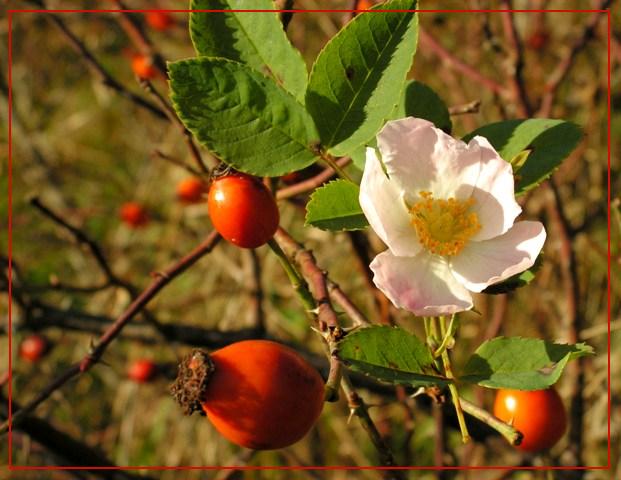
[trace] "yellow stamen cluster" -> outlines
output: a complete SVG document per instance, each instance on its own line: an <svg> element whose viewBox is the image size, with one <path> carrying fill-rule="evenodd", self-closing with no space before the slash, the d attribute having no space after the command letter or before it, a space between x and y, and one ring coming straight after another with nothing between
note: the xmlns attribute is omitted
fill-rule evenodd
<svg viewBox="0 0 621 480"><path fill-rule="evenodd" d="M454 256L460 253L469 239L479 231L481 227L478 217L475 212L468 212L475 202L473 198L466 200L458 200L454 198L444 199L434 199L431 192L423 191L418 195L422 198L410 207L410 212L412 216L412 223L416 230L420 242L431 253L443 256Z"/></svg>

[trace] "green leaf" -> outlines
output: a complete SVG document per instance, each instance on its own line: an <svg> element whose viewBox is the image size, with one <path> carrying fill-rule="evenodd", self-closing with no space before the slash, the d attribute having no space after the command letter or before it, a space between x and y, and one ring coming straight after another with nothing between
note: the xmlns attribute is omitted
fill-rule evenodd
<svg viewBox="0 0 621 480"><path fill-rule="evenodd" d="M324 230L336 231L349 230L358 230L367 227L368 223L360 206L358 198L360 190L358 185L346 180L335 180L322 187L315 190L307 204L306 225L311 225Z"/></svg>
<svg viewBox="0 0 621 480"><path fill-rule="evenodd" d="M425 119L433 122L436 127L450 133L452 128L452 124L447 106L436 93L428 86L416 80L410 80L406 84L401 101L391 116L391 119L397 119L407 117L413 117Z"/></svg>
<svg viewBox="0 0 621 480"><path fill-rule="evenodd" d="M400 328L384 326L374 326L352 332L339 342L335 353L340 360L351 369L368 375L384 382L415 386L444 385L450 383L449 379L438 375L433 368L433 360L429 351L423 342L414 335Z"/></svg>
<svg viewBox="0 0 621 480"><path fill-rule="evenodd" d="M502 158L509 162L513 162L515 177L517 182L515 194L520 195L535 187L550 176L553 172L578 144L582 136L582 131L579 126L562 120L546 119L528 119L526 120L510 120L486 125L465 136L463 141L468 141L476 135L486 137L498 152ZM528 149L530 153L521 153Z"/></svg>
<svg viewBox="0 0 621 480"><path fill-rule="evenodd" d="M277 12L229 12L191 12L190 17L190 36L198 56L221 57L243 63L270 77L303 103L308 74L300 52L291 45L284 31ZM253 8L267 10L274 9L274 3L270 0L254 0L250 6L247 0L192 0L190 9L218 9L229 10Z"/></svg>
<svg viewBox="0 0 621 480"><path fill-rule="evenodd" d="M535 261L535 263L528 269L518 274L512 276L501 282L489 286L482 291L482 293L491 294L501 294L510 292L529 284L534 280L536 272L539 270L542 264L542 254L540 254Z"/></svg>
<svg viewBox="0 0 621 480"><path fill-rule="evenodd" d="M524 390L538 390L547 388L556 383L568 361L583 356L594 354L592 347L584 343L572 345L552 343L541 339L516 337L497 337L483 343L469 359L459 380L477 384L490 388L504 388Z"/></svg>
<svg viewBox="0 0 621 480"><path fill-rule="evenodd" d="M383 9L416 9L416 0L393 0L378 6L374 11L360 14L333 37L320 53L311 71L306 97L306 105L317 125L322 145L335 155L347 155L357 147L373 138L399 102L406 77L411 65L416 48L418 32L418 21L416 12L379 12Z"/></svg>
<svg viewBox="0 0 621 480"><path fill-rule="evenodd" d="M201 57L169 63L171 97L178 116L199 141L225 162L239 170L261 176L276 176L306 167L317 160L310 145L317 140L316 131L312 120L302 105L270 79L249 67L239 63L219 58Z"/></svg>

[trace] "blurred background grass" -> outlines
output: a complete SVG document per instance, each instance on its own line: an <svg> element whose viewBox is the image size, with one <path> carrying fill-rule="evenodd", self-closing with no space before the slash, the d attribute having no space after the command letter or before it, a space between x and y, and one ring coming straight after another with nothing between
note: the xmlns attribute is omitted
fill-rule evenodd
<svg viewBox="0 0 621 480"><path fill-rule="evenodd" d="M153 155L155 149L191 165L189 154L177 129L118 95L95 79L45 14L23 13L13 15L13 255L17 285L22 293L72 317L88 314L110 320L122 312L131 298L120 287L80 293L47 289L54 281L85 287L101 284L105 280L90 255L78 247L70 236L34 209L28 200L34 195L93 237L103 248L115 274L141 289L149 283L151 272L161 270L194 247L211 229L205 205L184 206L175 199L175 185L189 173ZM36 410L36 415L123 465L230 465L237 461L251 465L377 465L377 455L356 418L349 422L346 402L327 404L316 428L302 442L281 451L248 453L223 440L203 417L183 417L166 391L176 362L190 347L160 336L139 317L107 350L102 363L62 388ZM579 311L584 319L578 338L594 346L598 355L585 361L583 460L586 465L607 464L607 334L606 287L607 75L606 22L604 17L559 90L550 116L575 122L585 129L585 139L554 176L571 229L579 284ZM543 220L548 232L544 262L533 285L509 295L505 311L501 300L480 296L475 303L482 315L464 315L455 360L456 365L480 343L494 314L502 313L499 333L569 341L567 294L563 284L562 241L550 210L551 192L542 187L526 197L523 217ZM252 258L248 252L224 244L168 286L148 307L161 322L224 331L253 327L256 321L252 285ZM456 57L502 84L506 83L506 43L498 13L423 13L420 25ZM524 40L525 78L528 94L536 103L545 92L546 81L589 19L588 13L515 13L519 35ZM385 434L400 463L425 466L434 464L435 421L428 404L360 389L380 430ZM481 100L479 113L453 116L453 135L460 136L485 123L518 117L516 106L447 66L433 53L420 47L410 76L428 84L451 106ZM46 359L32 366L13 356L13 392L16 402L26 403L52 378L85 355L96 333L28 323L32 313L13 303L13 353L23 336L42 328L54 345ZM373 296L356 266L349 237L303 227L303 207L281 201L282 224L314 252L319 264L373 318L377 318ZM272 254L262 247L258 251L266 332L321 358L322 342L308 327L302 310ZM133 47L113 13L66 13L61 18L113 76L129 89L146 97L130 70L128 53ZM612 337L612 469L621 478L618 456L621 421L619 347L619 247L619 133L621 118L618 110L612 115ZM564 464L572 447L566 435L547 458L524 457L495 436L468 446L461 445L458 431L449 427L443 461L447 465L499 465ZM344 13L296 13L287 32L310 66L322 46L345 22ZM187 14L175 12L176 27L166 32L147 32L167 61L194 55L186 28ZM50 465L66 463L22 433L14 432L13 462L18 465ZM153 383L137 386L124 377L128 363L143 356L155 359L166 372ZM130 199L145 204L154 220L145 228L134 231L119 223L118 207ZM620 54L619 8L613 9L612 76L613 105L619 106ZM481 472L412 473L415 478L535 478L538 473ZM593 8L591 1L514 1L514 8ZM247 472L243 478L324 478L322 472ZM127 0L128 8L187 8L186 2ZM351 1L297 0L297 8L350 8ZM158 472L152 478L217 478L218 473ZM570 367L557 386L567 405L572 391L574 374ZM21 472L13 478L73 478L71 473ZM490 408L494 393L473 389L464 395ZM391 312L400 324L420 333L420 325L403 312ZM0 374L8 369L6 330L1 336ZM472 0L456 8L498 8L498 3ZM7 77L7 41L0 49L3 84ZM47 8L77 8L76 2L49 0ZM2 159L0 189L8 191L7 163ZM1 218L8 218L7 196L0 196ZM585 472L586 479L609 478L609 472ZM87 8L113 8L110 1L93 1ZM0 115L5 126L7 118L6 84ZM325 478L351 478L352 472L331 472ZM0 236L0 253L7 256L7 234ZM0 34L7 38L7 16L1 15ZM359 471L356 478L378 478L377 472ZM156 78L155 87L166 96L166 82ZM6 152L8 128L1 129L0 140ZM8 298L0 298L1 315L6 318ZM9 8L27 8L30 3L13 1ZM0 456L7 458L7 442L0 443ZM541 46L532 38L537 33L546 34ZM426 1L421 8L448 8ZM369 234L375 252L384 248Z"/></svg>

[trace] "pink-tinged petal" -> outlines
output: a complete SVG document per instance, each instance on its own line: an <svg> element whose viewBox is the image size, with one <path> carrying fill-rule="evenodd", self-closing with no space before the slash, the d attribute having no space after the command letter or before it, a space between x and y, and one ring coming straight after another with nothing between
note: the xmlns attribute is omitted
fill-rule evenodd
<svg viewBox="0 0 621 480"><path fill-rule="evenodd" d="M415 229L411 223L410 215L406 208L402 195L394 183L389 180L383 171L380 161L377 157L374 149L368 147L366 161L360 188L359 201L363 211L372 228L395 255L411 256L416 255L422 248L418 240Z"/></svg>
<svg viewBox="0 0 621 480"><path fill-rule="evenodd" d="M418 200L420 191L430 191L435 198L447 198L465 199L470 197L480 170L480 154L478 145L468 146L463 142L448 135L428 121L411 117L388 122L377 135L378 146L390 180L399 184L401 190L407 193L406 201L413 202Z"/></svg>
<svg viewBox="0 0 621 480"><path fill-rule="evenodd" d="M509 230L522 210L515 200L514 191L514 179L511 165L501 158L486 138L477 136L470 141L469 146L479 148L481 156L481 169L473 192L474 204L472 208L478 215L481 228L472 238L473 241L480 241L490 239L503 234Z"/></svg>
<svg viewBox="0 0 621 480"><path fill-rule="evenodd" d="M454 276L469 290L475 292L480 292L490 285L501 281L525 270L532 266L543 246L546 236L545 230L541 222L529 221L516 222L509 231L502 235L495 238L479 242L469 242L462 252L452 259L451 268Z"/></svg>
<svg viewBox="0 0 621 480"><path fill-rule="evenodd" d="M374 283L392 302L396 306L410 311L419 316L430 316L447 315L470 309L473 305L470 293L455 279L445 259L423 251L415 257L396 257L388 250L375 257L369 266L374 273Z"/></svg>

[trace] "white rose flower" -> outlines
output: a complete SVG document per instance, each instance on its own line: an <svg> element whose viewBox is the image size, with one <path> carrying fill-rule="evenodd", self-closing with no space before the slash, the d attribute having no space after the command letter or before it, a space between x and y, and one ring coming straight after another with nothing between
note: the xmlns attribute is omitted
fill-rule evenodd
<svg viewBox="0 0 621 480"><path fill-rule="evenodd" d="M448 315L473 308L471 292L480 292L490 285L499 282L532 266L544 243L546 236L543 224L533 221L514 222L521 210L514 197L514 180L511 165L502 159L485 137L476 136L467 144L451 137L424 119L406 118L387 123L377 136L381 162L373 148L367 148L366 162L360 190L360 204L371 226L388 247L386 251L376 256L370 266L374 274L374 282L396 306L422 316Z"/></svg>

